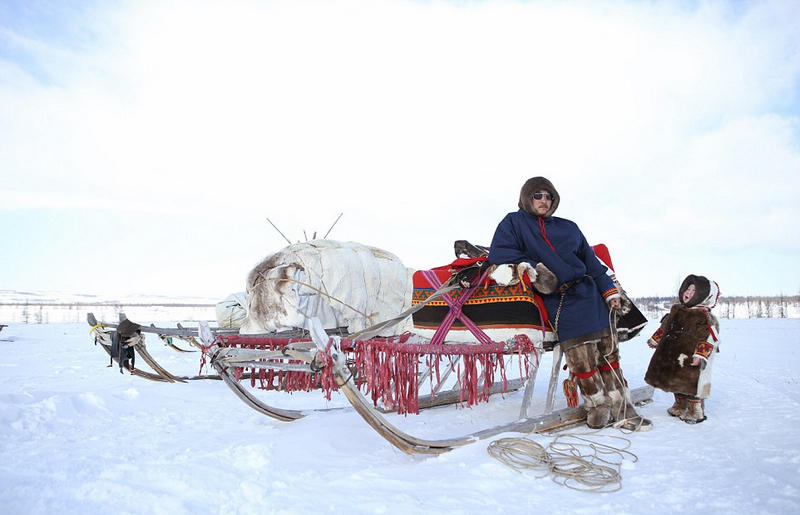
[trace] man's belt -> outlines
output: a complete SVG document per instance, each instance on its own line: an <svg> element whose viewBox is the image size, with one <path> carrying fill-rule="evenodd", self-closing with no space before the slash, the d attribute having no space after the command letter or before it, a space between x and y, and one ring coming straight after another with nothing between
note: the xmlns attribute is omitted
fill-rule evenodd
<svg viewBox="0 0 800 515"><path fill-rule="evenodd" d="M584 280L586 276L576 280L567 282L561 285L558 290L561 293L563 293L570 289L573 286L579 283Z"/></svg>

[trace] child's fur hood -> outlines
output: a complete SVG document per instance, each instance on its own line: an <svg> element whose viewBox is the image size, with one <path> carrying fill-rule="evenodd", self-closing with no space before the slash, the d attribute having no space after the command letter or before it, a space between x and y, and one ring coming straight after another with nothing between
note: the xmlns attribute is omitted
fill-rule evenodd
<svg viewBox="0 0 800 515"><path fill-rule="evenodd" d="M720 292L718 284L714 281L712 281L705 277L691 274L685 278L680 287L678 293L678 300L683 305L683 294L690 285L694 284L696 289L695 296L684 306L688 307L701 306L711 309L716 305Z"/></svg>

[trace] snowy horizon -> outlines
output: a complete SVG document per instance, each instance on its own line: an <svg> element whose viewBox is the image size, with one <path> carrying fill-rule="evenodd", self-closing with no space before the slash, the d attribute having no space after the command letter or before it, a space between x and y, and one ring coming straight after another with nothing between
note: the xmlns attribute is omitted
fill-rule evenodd
<svg viewBox="0 0 800 515"><path fill-rule="evenodd" d="M0 290L0 323L34 323L38 324L83 322L90 311L101 321L115 322L122 312L130 319L138 322L159 323L175 320L216 322L216 304L224 300L199 297L174 297L150 295L136 295L107 297L85 294L65 294L58 292L23 292ZM720 297L714 312L718 318L738 319L759 318L800 318L800 296L776 297ZM676 299L672 297L632 299L645 317L652 320L659 319L668 311Z"/></svg>

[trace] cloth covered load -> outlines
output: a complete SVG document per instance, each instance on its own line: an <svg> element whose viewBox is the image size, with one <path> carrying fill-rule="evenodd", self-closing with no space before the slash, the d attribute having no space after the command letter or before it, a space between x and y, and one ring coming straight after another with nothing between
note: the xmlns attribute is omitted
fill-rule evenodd
<svg viewBox="0 0 800 515"><path fill-rule="evenodd" d="M237 292L230 295L216 304L216 318L220 328L240 328L246 318L247 312L247 297L245 292Z"/></svg>
<svg viewBox="0 0 800 515"><path fill-rule="evenodd" d="M247 281L247 315L239 334L258 334L295 328L309 328L308 320L312 317L319 318L325 329L343 329L351 334L396 316L411 307L412 273L394 254L384 250L354 242L342 242L331 240L312 240L291 245L267 257L250 272ZM383 331L380 336L391 336L410 330L411 324L408 320Z"/></svg>

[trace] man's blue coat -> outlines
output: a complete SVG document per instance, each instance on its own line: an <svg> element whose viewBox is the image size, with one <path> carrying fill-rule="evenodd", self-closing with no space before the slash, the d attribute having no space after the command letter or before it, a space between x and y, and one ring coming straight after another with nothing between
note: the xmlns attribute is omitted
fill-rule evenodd
<svg viewBox="0 0 800 515"><path fill-rule="evenodd" d="M534 265L540 261L555 274L559 281L559 286L575 281L579 281L566 290L557 328L559 342L568 345L599 338L609 333L609 313L605 299L618 292L607 273L607 269L598 259L577 225L569 220L552 216L539 218L521 209L507 215L498 225L490 246L489 263L497 264L528 262ZM557 291L549 295L542 295L551 324L555 326L561 293Z"/></svg>

